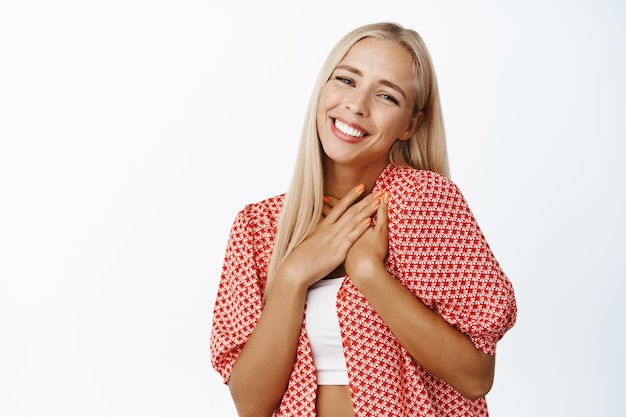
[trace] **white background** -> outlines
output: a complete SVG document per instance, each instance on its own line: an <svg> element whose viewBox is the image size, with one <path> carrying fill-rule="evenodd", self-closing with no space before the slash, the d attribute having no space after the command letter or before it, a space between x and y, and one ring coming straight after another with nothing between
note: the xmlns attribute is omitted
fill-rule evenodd
<svg viewBox="0 0 626 417"><path fill-rule="evenodd" d="M0 416L236 416L227 389L210 366L209 341L213 303L229 227L242 205L285 191L291 174L301 125L313 82L329 49L344 33L364 23L391 20L419 31L429 46L438 74L447 127L452 175L467 199L501 265L514 284L519 306L518 323L499 344L495 386L488 397L492 416L614 416L623 414L624 337L626 255L625 130L626 90L626 7L620 1L311 1L305 5L284 1L215 2L198 0L0 1Z"/></svg>

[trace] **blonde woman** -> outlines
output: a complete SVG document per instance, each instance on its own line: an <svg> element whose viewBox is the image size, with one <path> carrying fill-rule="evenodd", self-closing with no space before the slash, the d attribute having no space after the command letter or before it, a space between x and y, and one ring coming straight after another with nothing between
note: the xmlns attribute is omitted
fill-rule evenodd
<svg viewBox="0 0 626 417"><path fill-rule="evenodd" d="M211 342L212 364L228 385L240 416L348 417L353 416L487 416L485 396L493 384L496 343L515 322L516 305L512 286L499 266L458 188L449 180L444 128L434 70L427 50L418 34L393 23L366 25L347 34L330 53L314 89L305 122L293 181L287 193L245 207L238 215L231 230L214 311Z"/></svg>

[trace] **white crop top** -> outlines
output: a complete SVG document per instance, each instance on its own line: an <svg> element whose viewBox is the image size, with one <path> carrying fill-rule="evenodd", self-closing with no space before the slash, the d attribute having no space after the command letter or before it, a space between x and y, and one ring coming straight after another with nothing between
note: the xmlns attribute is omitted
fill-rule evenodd
<svg viewBox="0 0 626 417"><path fill-rule="evenodd" d="M336 299L338 291L343 281L343 277L339 278L323 279L310 286L307 294L306 315L306 331L311 345L313 361L316 371L318 385L348 385L348 378L339 325L336 308Z"/></svg>

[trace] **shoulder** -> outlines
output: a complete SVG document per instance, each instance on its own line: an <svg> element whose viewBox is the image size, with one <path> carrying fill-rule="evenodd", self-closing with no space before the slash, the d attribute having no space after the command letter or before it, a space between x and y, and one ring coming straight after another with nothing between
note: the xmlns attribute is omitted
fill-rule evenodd
<svg viewBox="0 0 626 417"><path fill-rule="evenodd" d="M460 190L452 180L438 173L426 170L420 170L409 167L404 167L392 166L385 170L381 178L381 186L387 189L397 198L405 200L411 200L419 198L422 201L431 199L450 200L463 200Z"/></svg>
<svg viewBox="0 0 626 417"><path fill-rule="evenodd" d="M237 215L232 225L227 248L226 257L234 259L236 263L241 263L241 259L247 259L255 262L259 265L265 265L269 260L275 237L278 227L278 222L282 207L283 194L260 201L248 204L241 209ZM261 266L258 270L264 270L265 266Z"/></svg>
<svg viewBox="0 0 626 417"><path fill-rule="evenodd" d="M285 194L281 194L256 202L247 204L240 212L240 214L251 218L271 218L279 215L282 210Z"/></svg>
<svg viewBox="0 0 626 417"><path fill-rule="evenodd" d="M282 210L284 199L284 194L282 194L259 201L245 205L239 212L235 220L235 227L239 226L249 230L256 234L264 232L271 234L276 232L279 218Z"/></svg>

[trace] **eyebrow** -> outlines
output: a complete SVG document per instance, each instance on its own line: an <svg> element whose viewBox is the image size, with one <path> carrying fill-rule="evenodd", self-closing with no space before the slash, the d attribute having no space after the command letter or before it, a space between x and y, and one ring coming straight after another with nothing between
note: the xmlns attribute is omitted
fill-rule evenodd
<svg viewBox="0 0 626 417"><path fill-rule="evenodd" d="M391 88L397 91L406 99L406 95L400 86L388 80L384 79L383 79L378 82L381 84ZM336 69L341 69L346 70L355 74L359 76L363 76L363 73L359 70L358 69L348 65L343 64L337 66Z"/></svg>

